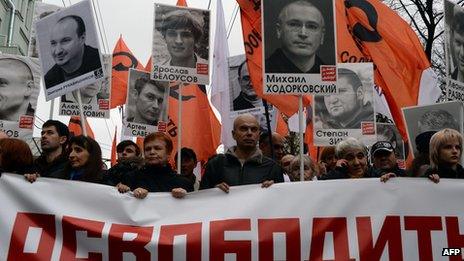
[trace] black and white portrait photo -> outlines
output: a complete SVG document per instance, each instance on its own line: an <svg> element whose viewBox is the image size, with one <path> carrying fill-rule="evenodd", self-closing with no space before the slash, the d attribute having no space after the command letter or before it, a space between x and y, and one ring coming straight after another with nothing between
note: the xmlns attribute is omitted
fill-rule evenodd
<svg viewBox="0 0 464 261"><path fill-rule="evenodd" d="M157 130L158 121L167 121L167 108L169 92L169 83L167 82L155 81L150 78L150 73L131 69L129 72L128 89L125 120L125 135L138 136L144 137L148 134Z"/></svg>
<svg viewBox="0 0 464 261"><path fill-rule="evenodd" d="M155 10L152 57L153 63L152 78L156 80L187 83L209 84L209 48L210 14L208 10L195 9L191 8L155 4Z"/></svg>
<svg viewBox="0 0 464 261"><path fill-rule="evenodd" d="M60 107L59 114L69 116L80 116L78 100L78 92L80 92L85 116L87 117L102 118L109 118L110 114L110 104L112 60L112 55L103 55L103 59L106 76L96 82L61 96L60 101Z"/></svg>
<svg viewBox="0 0 464 261"><path fill-rule="evenodd" d="M250 75L249 73L245 55L239 55L237 56L229 57L229 77L230 99L230 107L231 105L230 113L231 117L234 117L238 115L238 113L243 113L248 112L252 114L260 114L264 113L264 109L263 105L262 100L256 93L252 85Z"/></svg>
<svg viewBox="0 0 464 261"><path fill-rule="evenodd" d="M39 49L39 57L41 61L44 81L45 85L45 92L47 100L51 99L84 86L94 83L103 77L103 71L96 29L91 6L89 1L83 1L48 16L36 22L36 30Z"/></svg>
<svg viewBox="0 0 464 261"><path fill-rule="evenodd" d="M375 134L374 124L375 116L373 101L373 67L372 63L346 63L338 65L338 78L337 82L338 94L334 95L320 96L315 96L315 102L313 122L314 122L315 140L318 144L331 145L336 145L323 142L323 139L327 141L322 134L326 131L343 130L332 136L341 136L337 138L347 138L348 136L360 138L364 135L371 135ZM347 135L338 135L343 133Z"/></svg>
<svg viewBox="0 0 464 261"><path fill-rule="evenodd" d="M8 136L18 138L28 136L32 137L32 131L35 112L37 108L37 101L40 88L40 67L37 59L21 56L4 54L0 54L0 130L4 131Z"/></svg>
<svg viewBox="0 0 464 261"><path fill-rule="evenodd" d="M448 100L456 100L464 102L464 8L459 5L447 0L445 0L444 3L445 38L446 62L447 88L447 96Z"/></svg>
<svg viewBox="0 0 464 261"><path fill-rule="evenodd" d="M420 106L415 106L404 108L402 110L407 127L408 139L410 142L412 151L416 157L418 152L417 147L416 140L421 139L420 135L425 136L422 134L433 133L446 128L450 128L462 132L463 128L463 122L464 108L461 102L453 101L451 102L439 103L430 105Z"/></svg>
<svg viewBox="0 0 464 261"><path fill-rule="evenodd" d="M36 21L56 12L60 10L62 7L51 4L48 4L40 2L35 2L34 7L34 16L33 14L32 22L33 26L32 26L30 39L28 52L28 56L38 58L37 42L36 37L35 27L34 25Z"/></svg>
<svg viewBox="0 0 464 261"><path fill-rule="evenodd" d="M336 63L336 52L334 22L334 5L333 1L289 0L281 1L263 0L263 7L262 12L263 16L264 48L263 54L264 64L264 74L269 75L310 74L314 77L307 77L308 81L313 82L321 82L321 65L330 65L334 66ZM274 82L266 76L264 83Z"/></svg>

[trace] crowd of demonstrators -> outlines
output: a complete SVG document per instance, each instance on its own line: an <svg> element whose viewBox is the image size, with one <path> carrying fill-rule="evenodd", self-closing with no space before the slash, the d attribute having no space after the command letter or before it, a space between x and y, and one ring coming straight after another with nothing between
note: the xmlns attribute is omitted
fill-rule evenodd
<svg viewBox="0 0 464 261"><path fill-rule="evenodd" d="M182 148L181 149L181 170L179 174L186 178L193 184L194 190L195 191L199 190L200 184L199 180L195 177L194 170L197 165L198 161L197 160L196 154L193 149L188 148L184 147ZM176 151L175 158L176 164L177 166L178 155Z"/></svg>
<svg viewBox="0 0 464 261"><path fill-rule="evenodd" d="M130 140L123 140L116 146L117 156L117 163L108 170L106 178L108 184L115 186L122 181L122 176L126 173L128 173L139 169L143 166L144 162L140 149L136 143Z"/></svg>
<svg viewBox="0 0 464 261"><path fill-rule="evenodd" d="M123 174L122 178L122 182L117 185L119 192L124 193L131 191L136 198L145 198L149 192L171 192L174 197L179 198L183 197L189 192L193 191L193 184L186 178L177 174L172 168L168 161L169 156L173 149L173 143L169 136L161 132L156 132L148 135L144 138L143 148L145 160L145 164L141 168L128 173Z"/></svg>
<svg viewBox="0 0 464 261"><path fill-rule="evenodd" d="M20 139L6 137L5 133L0 132L0 172L23 174L28 181L33 182L42 177L89 182L114 186L121 193L131 192L134 197L143 199L151 192L170 192L175 198L182 198L189 192L200 189L217 188L229 193L229 187L250 184L260 184L265 188L279 182L300 181L300 159L298 155L286 154L285 148L286 138L273 132L270 140L269 133L260 134L260 128L257 120L252 114L241 114L234 120L232 133L237 145L230 148L225 153L212 156L204 167L204 174L199 181L193 172L197 164L197 158L194 150L185 147L181 149L181 169L176 172L168 162L173 150L173 144L169 136L161 132L151 133L145 138L142 151L134 141L127 140L121 141L117 147L118 163L108 170L104 170L101 148L97 142L91 138L83 136L70 136L68 127L60 121L49 120L42 125L40 144L43 153L34 161L29 145ZM447 128L440 130L424 131L415 138L418 154L407 172L398 166L395 151L395 145L388 141L381 140L373 144L369 150L362 142L354 138L349 138L339 143L334 147L323 147L317 162L307 155L303 155L304 181L321 181L333 179L364 178L378 178L385 183L389 178L409 176L426 177L437 183L442 178L464 178L464 169L460 164L462 153L463 136L456 130Z"/></svg>
<svg viewBox="0 0 464 261"><path fill-rule="evenodd" d="M235 119L233 125L232 135L237 145L228 149L225 154L219 154L208 161L205 171L200 184L200 189L205 189L217 187L225 192L229 192L229 186L233 186L249 184L262 184L262 187L269 187L275 182L283 182L283 175L281 167L275 161L268 157L263 155L262 151L258 148L259 132L259 124L256 118L250 114L242 114Z"/></svg>

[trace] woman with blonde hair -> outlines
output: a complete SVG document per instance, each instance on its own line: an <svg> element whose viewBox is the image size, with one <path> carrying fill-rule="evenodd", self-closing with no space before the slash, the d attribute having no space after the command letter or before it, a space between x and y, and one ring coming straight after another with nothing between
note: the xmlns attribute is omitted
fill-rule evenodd
<svg viewBox="0 0 464 261"><path fill-rule="evenodd" d="M462 153L463 136L457 130L446 128L435 133L430 140L430 168L425 173L425 175L434 182L438 183L440 178L455 178L464 179L464 169L460 164Z"/></svg>

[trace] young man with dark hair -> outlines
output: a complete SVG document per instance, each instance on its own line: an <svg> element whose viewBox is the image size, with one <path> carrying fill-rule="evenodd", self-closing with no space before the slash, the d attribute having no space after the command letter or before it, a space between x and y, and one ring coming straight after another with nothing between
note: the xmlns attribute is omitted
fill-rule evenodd
<svg viewBox="0 0 464 261"><path fill-rule="evenodd" d="M40 157L36 159L34 163L37 173L33 174L25 174L25 176L29 181L33 182L38 176L55 178L59 178L61 173L65 166L68 160L68 156L65 149L69 139L69 128L63 123L56 120L49 120L44 123L42 127L40 145L41 145L42 153Z"/></svg>
<svg viewBox="0 0 464 261"><path fill-rule="evenodd" d="M199 181L196 177L193 171L197 165L197 159L196 154L192 149L185 147L181 149L181 166L180 175L187 178L192 184L196 192L199 188ZM177 158L178 154L176 152L175 156L176 164L177 166Z"/></svg>
<svg viewBox="0 0 464 261"><path fill-rule="evenodd" d="M124 140L119 143L116 147L117 155L117 164L110 168L107 173L106 182L110 185L115 186L122 181L122 176L125 174L135 170L139 170L143 165L143 160L140 149L137 144L130 140Z"/></svg>

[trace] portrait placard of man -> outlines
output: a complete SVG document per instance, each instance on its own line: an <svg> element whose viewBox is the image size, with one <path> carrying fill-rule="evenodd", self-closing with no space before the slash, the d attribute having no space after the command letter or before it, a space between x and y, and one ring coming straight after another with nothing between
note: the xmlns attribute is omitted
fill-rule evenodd
<svg viewBox="0 0 464 261"><path fill-rule="evenodd" d="M37 21L37 37L39 45L39 57L42 63L42 67L44 74L44 79L47 99L53 98L76 89L90 84L95 82L103 77L103 72L95 26L89 1L82 1L70 7L57 12Z"/></svg>
<svg viewBox="0 0 464 261"><path fill-rule="evenodd" d="M338 65L338 77L337 82L338 94L322 96L315 96L314 116L313 120L314 124L315 140L319 146L331 146L350 136L362 140L368 144L372 141L375 142L375 115L373 103L373 67L371 63L362 63L358 64L352 63L347 63ZM345 130L343 131L336 131L328 135L324 135L324 133L336 130ZM334 139L327 139L331 137Z"/></svg>
<svg viewBox="0 0 464 261"><path fill-rule="evenodd" d="M205 84L209 84L209 64L208 60L209 42L209 23L204 23L209 20L209 11L182 7L177 7L155 4L155 31L153 39L153 67L153 79L158 80ZM159 57L164 57L164 59L159 59ZM176 70L171 68L176 66Z"/></svg>
<svg viewBox="0 0 464 261"><path fill-rule="evenodd" d="M10 56L0 55L0 120L14 121L18 121L22 115L34 116L36 102L32 99L37 99L38 93L38 88L34 81L34 75L30 66L21 59Z"/></svg>
<svg viewBox="0 0 464 261"><path fill-rule="evenodd" d="M245 59L239 66L237 70L238 76L238 82L240 86L240 92L238 96L233 100L233 111L237 111L256 108L263 106L261 98L259 98L254 89L251 83L251 79L248 70L247 64Z"/></svg>
<svg viewBox="0 0 464 261"><path fill-rule="evenodd" d="M78 92L80 92L85 116L99 118L109 118L110 114L110 110L109 106L110 102L111 82L111 72L112 68L111 65L112 59L111 55L104 55L103 57L106 76L95 83L86 86L72 92L67 93L61 97L59 114L62 115L72 116L79 115Z"/></svg>
<svg viewBox="0 0 464 261"><path fill-rule="evenodd" d="M276 1L265 0L263 3L264 40L265 74L276 74L280 75L285 74L309 74L320 76L321 65L335 65L335 43L333 13L333 1L320 1L298 0ZM321 77L308 77L308 81L321 82ZM266 76L265 83L272 82Z"/></svg>
<svg viewBox="0 0 464 261"><path fill-rule="evenodd" d="M463 124L464 108L462 102L458 101L450 101L452 102L447 102L428 105L407 107L402 109L407 127L408 139L410 142L412 150L416 156L418 152L415 141L416 137L421 134L428 132L436 132L446 128L454 129L460 132L463 130Z"/></svg>
<svg viewBox="0 0 464 261"><path fill-rule="evenodd" d="M130 123L134 123L146 126L151 126L154 131L159 121L167 121L167 111L168 93L169 91L167 82L161 82L150 79L150 74L146 72L131 69L129 73L128 94L128 101L127 106L128 108L126 112L127 116L126 121ZM144 135L133 135L136 136L146 136Z"/></svg>

